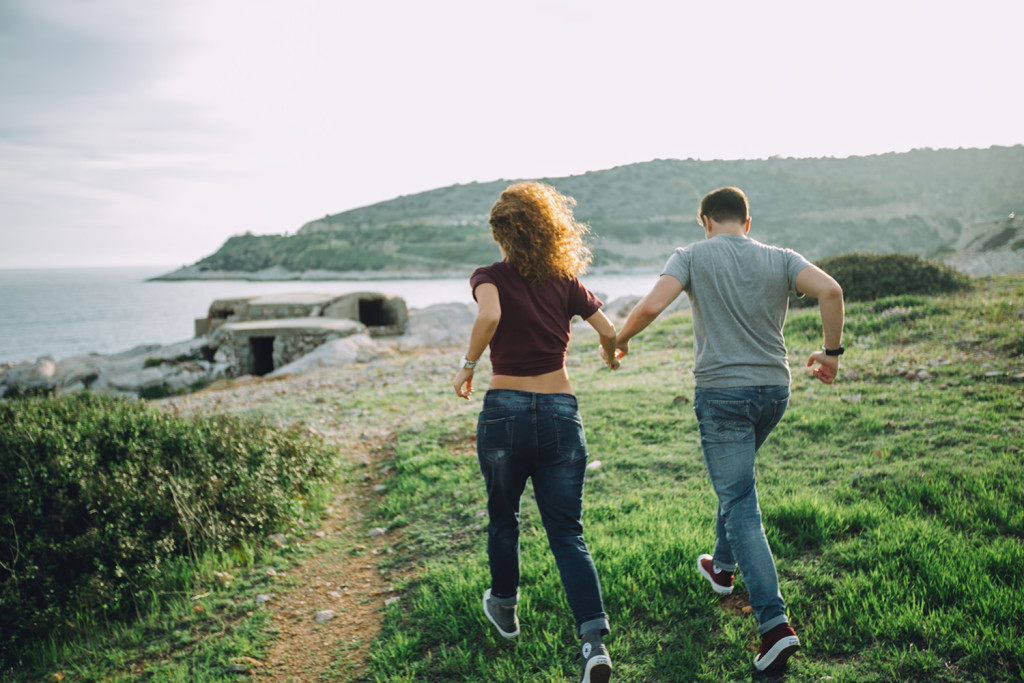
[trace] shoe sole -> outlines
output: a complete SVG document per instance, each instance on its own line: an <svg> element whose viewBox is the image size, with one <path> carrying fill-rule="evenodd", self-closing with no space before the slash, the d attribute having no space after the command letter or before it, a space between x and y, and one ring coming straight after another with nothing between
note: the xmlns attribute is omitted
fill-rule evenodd
<svg viewBox="0 0 1024 683"><path fill-rule="evenodd" d="M710 583L713 590L717 593L723 595L730 595L733 591L733 587L723 587L716 583L713 578L704 568L701 562L702 558L711 557L707 555L701 555L697 561L697 567L700 574L703 577Z"/></svg>
<svg viewBox="0 0 1024 683"><path fill-rule="evenodd" d="M487 601L491 594L490 589L487 589L484 594L482 604L484 613L486 617L495 627L498 631L500 635L507 639L514 639L520 634L519 628L513 632L508 632L503 629L491 615L487 607Z"/></svg>
<svg viewBox="0 0 1024 683"><path fill-rule="evenodd" d="M777 641L769 651L762 657L755 658L755 668L759 671L772 671L782 669L786 664L788 660L800 647L800 642L798 636L786 636Z"/></svg>
<svg viewBox="0 0 1024 683"><path fill-rule="evenodd" d="M598 655L593 657L589 660L582 676L581 683L609 683L611 675L611 662L609 657L602 655Z"/></svg>

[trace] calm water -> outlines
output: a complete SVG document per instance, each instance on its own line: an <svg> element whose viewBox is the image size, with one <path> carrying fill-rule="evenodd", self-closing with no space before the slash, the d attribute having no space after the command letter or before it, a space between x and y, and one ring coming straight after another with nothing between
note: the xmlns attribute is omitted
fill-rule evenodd
<svg viewBox="0 0 1024 683"><path fill-rule="evenodd" d="M270 282L224 281L151 282L145 280L170 271L174 267L143 267L52 269L0 269L0 362L34 360L46 354L58 359L91 352L107 354L123 351L142 344L168 344L189 339L194 335L194 319L203 317L215 299L271 293L306 292L348 293L362 291L385 292L402 297L410 308L421 308L437 303L472 302L467 277L451 279ZM651 288L657 273L641 275L583 276L583 283L609 301L628 295L641 295Z"/></svg>

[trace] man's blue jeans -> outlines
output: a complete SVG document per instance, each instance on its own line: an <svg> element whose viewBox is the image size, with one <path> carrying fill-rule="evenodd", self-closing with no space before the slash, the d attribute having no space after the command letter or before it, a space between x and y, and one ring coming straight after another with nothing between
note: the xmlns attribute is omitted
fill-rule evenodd
<svg viewBox="0 0 1024 683"><path fill-rule="evenodd" d="M583 426L575 396L568 394L545 394L500 389L487 391L478 421L477 434L478 457L488 496L488 552L491 577L491 594L499 604L516 604L520 574L520 502L528 478L532 480L536 500L579 635L597 629L607 632L609 628L595 566L583 536L582 499L587 460L587 450Z"/></svg>
<svg viewBox="0 0 1024 683"><path fill-rule="evenodd" d="M790 392L788 386L756 386L730 389L695 389L694 408L698 421L705 464L718 500L716 519L716 544L713 555L715 565L726 571L740 569L761 634L779 624L788 622L785 603L780 592L775 564L762 524L755 479L755 454L783 415L788 405Z"/></svg>

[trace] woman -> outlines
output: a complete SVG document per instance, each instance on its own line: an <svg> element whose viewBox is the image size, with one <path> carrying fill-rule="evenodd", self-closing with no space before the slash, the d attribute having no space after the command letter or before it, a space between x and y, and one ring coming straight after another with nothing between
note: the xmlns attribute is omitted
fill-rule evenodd
<svg viewBox="0 0 1024 683"><path fill-rule="evenodd" d="M489 221L503 260L473 272L470 283L479 308L467 351L452 384L458 396L470 399L475 365L489 345L492 377L477 423L477 451L488 494L488 554L492 585L483 595L483 611L504 638L518 636L519 532L520 501L527 479L531 479L543 522L582 643L582 682L604 683L610 679L611 662L601 638L609 629L596 570L582 534L582 496L587 455L583 426L565 367L571 320L578 314L597 331L608 367L617 369L614 326L600 309L602 303L577 280L592 258L582 239L588 228L575 220L572 211L574 200L539 182L523 182L508 187L492 208Z"/></svg>

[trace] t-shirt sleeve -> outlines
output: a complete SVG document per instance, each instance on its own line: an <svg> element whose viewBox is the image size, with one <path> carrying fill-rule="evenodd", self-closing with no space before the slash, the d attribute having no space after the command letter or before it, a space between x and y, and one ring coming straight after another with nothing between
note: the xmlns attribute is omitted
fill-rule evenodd
<svg viewBox="0 0 1024 683"><path fill-rule="evenodd" d="M787 248L785 251L787 258L787 272L790 290L795 292L796 288L795 282L799 273L805 268L812 265L807 259L797 252Z"/></svg>
<svg viewBox="0 0 1024 683"><path fill-rule="evenodd" d="M585 320L592 316L602 307L603 303L598 297L591 292L575 277L570 288L570 316L578 315Z"/></svg>
<svg viewBox="0 0 1024 683"><path fill-rule="evenodd" d="M478 285L484 283L490 283L496 286L498 285L493 269L489 266L477 268L471 275L470 282L474 300L476 300L475 290Z"/></svg>
<svg viewBox="0 0 1024 683"><path fill-rule="evenodd" d="M690 253L688 249L679 246L669 258L660 275L670 275L680 282L684 290L689 288L689 279Z"/></svg>

